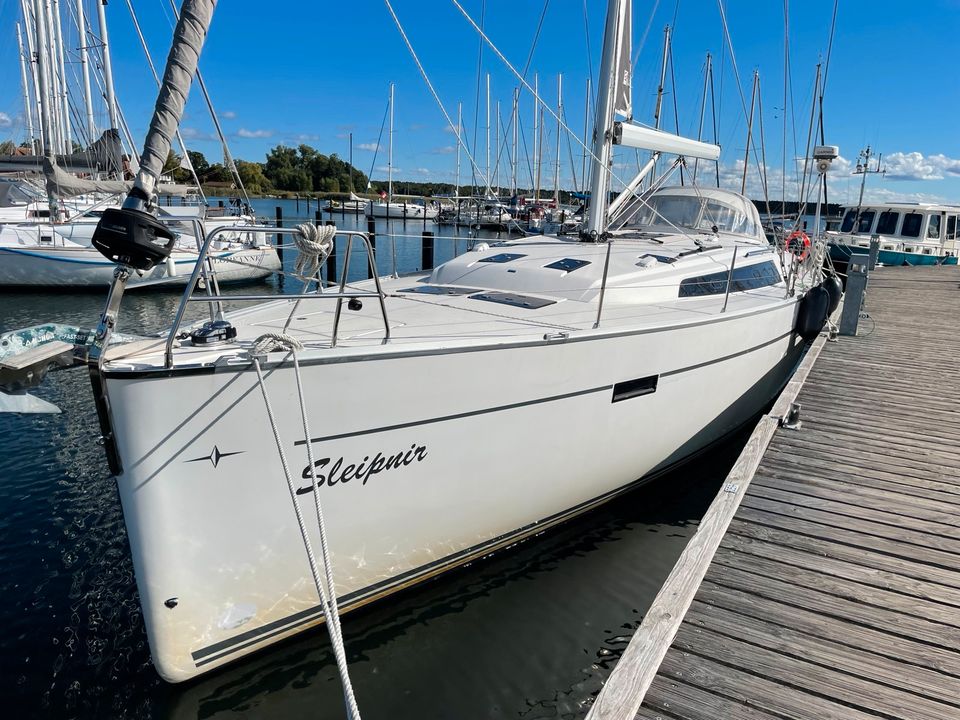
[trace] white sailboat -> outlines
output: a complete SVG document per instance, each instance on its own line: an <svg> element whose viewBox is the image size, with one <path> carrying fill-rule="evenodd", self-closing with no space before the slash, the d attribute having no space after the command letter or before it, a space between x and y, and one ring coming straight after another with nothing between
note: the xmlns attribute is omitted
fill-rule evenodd
<svg viewBox="0 0 960 720"><path fill-rule="evenodd" d="M317 498L323 507L337 602L347 611L517 541L597 505L690 457L744 424L767 404L789 376L807 337L817 333L826 314L784 278L779 252L766 243L755 206L739 194L718 189L668 188L633 202L635 209L616 221L606 203L612 139L656 151L715 160L720 148L613 120L621 78L630 68L628 5L624 0L609 0L596 126L593 204L581 239L538 236L474 249L418 277L376 279L296 299L274 299L193 329L190 339L182 339L179 327L190 289L166 338L102 347L118 313L127 268L120 266L90 361L107 455L118 484L153 661L169 681L183 681L309 628L324 619L290 498L310 517ZM150 192L149 164L144 162L135 192L125 205L136 219ZM302 409L313 410L307 433Z"/></svg>
<svg viewBox="0 0 960 720"><path fill-rule="evenodd" d="M427 203L421 199L414 199L397 201L394 199L392 178L393 166L393 132L394 110L394 84L391 82L389 92L389 122L388 145L388 189L387 193L381 193L380 201L369 201L366 212L368 217L379 218L422 219L431 219L436 218L440 209L435 205Z"/></svg>

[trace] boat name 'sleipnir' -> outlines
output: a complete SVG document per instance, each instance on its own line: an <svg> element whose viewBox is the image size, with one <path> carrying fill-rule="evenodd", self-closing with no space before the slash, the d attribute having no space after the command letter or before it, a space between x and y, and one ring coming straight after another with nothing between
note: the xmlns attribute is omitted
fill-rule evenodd
<svg viewBox="0 0 960 720"><path fill-rule="evenodd" d="M427 455L427 447L412 444L409 450L399 452L394 455L385 456L379 451L370 462L370 455L366 455L359 464L349 464L344 467L344 458L340 457L333 464L327 474L319 472L331 464L331 458L322 458L315 461L317 486L325 484L332 486L338 483L346 483L356 479L362 480L362 485L366 484L370 477L381 472L397 469L414 463L423 461ZM302 479L311 481L311 469L309 463L302 472ZM297 494L304 494L312 492L312 485L297 489Z"/></svg>

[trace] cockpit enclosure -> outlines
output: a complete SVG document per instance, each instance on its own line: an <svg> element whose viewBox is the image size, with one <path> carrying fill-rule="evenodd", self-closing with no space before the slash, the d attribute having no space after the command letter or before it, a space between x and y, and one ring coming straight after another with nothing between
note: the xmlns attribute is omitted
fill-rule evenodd
<svg viewBox="0 0 960 720"><path fill-rule="evenodd" d="M659 231L675 232L679 229L688 231L729 233L749 237L763 243L767 242L762 230L759 214L754 204L744 196L734 192L717 188L679 187L662 188L653 193L623 225L624 229L655 229Z"/></svg>

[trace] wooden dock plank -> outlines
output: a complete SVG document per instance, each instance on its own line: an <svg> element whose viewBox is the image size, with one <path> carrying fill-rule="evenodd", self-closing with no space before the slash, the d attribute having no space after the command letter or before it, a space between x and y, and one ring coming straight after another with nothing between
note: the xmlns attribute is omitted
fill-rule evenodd
<svg viewBox="0 0 960 720"><path fill-rule="evenodd" d="M762 423L746 451L763 457L739 468L735 483L743 497L722 509L736 515L718 523L709 510L703 521L715 548L701 544L676 567L591 710L590 720L626 720L660 710L681 720L746 717L941 720L960 718L960 464L955 448L960 431L959 333L954 330L960 311L960 270L956 267L882 268L869 280L862 334L825 347L822 338ZM794 401L802 406L800 429L769 431L769 422L780 419ZM699 585L690 598L691 580Z"/></svg>

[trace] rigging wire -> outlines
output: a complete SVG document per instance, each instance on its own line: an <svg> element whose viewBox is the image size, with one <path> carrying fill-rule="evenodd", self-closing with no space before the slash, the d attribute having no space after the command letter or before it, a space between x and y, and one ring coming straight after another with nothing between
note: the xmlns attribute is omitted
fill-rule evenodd
<svg viewBox="0 0 960 720"><path fill-rule="evenodd" d="M371 168L368 177L368 181L367 188L370 189L377 157L380 149L383 132L386 125L387 118L389 113L390 105L388 100L385 109L383 118L378 136L377 145L374 151L374 155L371 164Z"/></svg>
<svg viewBox="0 0 960 720"><path fill-rule="evenodd" d="M477 69L475 99L474 130L473 133L472 148L476 149L478 141L480 98L481 86L483 53L484 45L481 39L478 44ZM485 21L486 0L482 0L480 20L482 26ZM472 184L475 188L477 184L476 180L477 168L471 165L471 176Z"/></svg>
<svg viewBox="0 0 960 720"><path fill-rule="evenodd" d="M389 12L429 91L440 109L459 144L463 147L474 173L474 178L478 175L484 178L485 189L489 194L493 194L488 177L481 173L478 165L469 148L463 140L461 131L453 121L439 97L408 37L392 5L391 0L383 0ZM483 38L487 37L480 31Z"/></svg>
<svg viewBox="0 0 960 720"><path fill-rule="evenodd" d="M725 39L728 45L731 59L731 63L744 117L746 118L748 114L743 88L741 83L734 50L725 11L723 0L717 0L718 6L720 12ZM751 143L755 161L758 167L758 173L762 176L763 171L760 166L760 162L756 147L756 143ZM752 127L749 132L748 143L752 137ZM764 201L769 201L766 197Z"/></svg>

